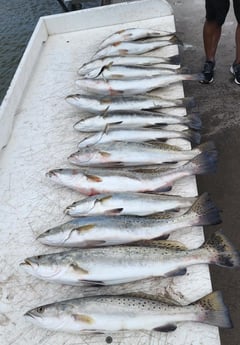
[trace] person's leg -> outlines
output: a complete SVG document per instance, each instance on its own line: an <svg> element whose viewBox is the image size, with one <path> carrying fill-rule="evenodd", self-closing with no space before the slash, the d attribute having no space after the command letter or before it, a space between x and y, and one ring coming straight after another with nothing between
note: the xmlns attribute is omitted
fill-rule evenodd
<svg viewBox="0 0 240 345"><path fill-rule="evenodd" d="M204 64L202 72L203 74L203 79L200 83L210 83L213 81L214 73L215 61L215 57L218 45L221 35L221 29L224 22L230 6L229 0L205 0L206 14L206 20L203 29L203 38L206 60Z"/></svg>
<svg viewBox="0 0 240 345"><path fill-rule="evenodd" d="M235 35L236 47L236 55L235 60L230 70L234 75L235 79L234 82L240 85L240 0L234 0L233 3L235 15L238 23L237 26Z"/></svg>

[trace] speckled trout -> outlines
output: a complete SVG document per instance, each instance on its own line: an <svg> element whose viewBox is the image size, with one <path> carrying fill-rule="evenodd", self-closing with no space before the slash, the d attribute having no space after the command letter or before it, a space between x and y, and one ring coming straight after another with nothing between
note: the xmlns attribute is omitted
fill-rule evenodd
<svg viewBox="0 0 240 345"><path fill-rule="evenodd" d="M214 264L226 267L239 267L240 263L239 253L228 240L222 232L215 232L207 242L197 249L188 250L166 243L166 247L162 246L119 246L96 248L78 249L72 249L68 251L42 255L27 258L19 265L29 273L46 281L77 286L83 283L91 283L101 285L111 285L144 279L152 277L168 277L180 275L185 275L187 267L200 264Z"/></svg>
<svg viewBox="0 0 240 345"><path fill-rule="evenodd" d="M202 74L169 74L167 75L159 75L151 77L146 77L138 79L126 79L128 80L120 79L108 79L110 80L100 79L84 78L76 80L76 84L79 91L88 94L93 94L103 96L128 96L133 95L144 94L151 91L155 89L166 87L174 83L185 80L186 81L198 81L202 80L203 76Z"/></svg>
<svg viewBox="0 0 240 345"><path fill-rule="evenodd" d="M172 100L168 100L160 97L147 95L141 95L129 97L104 97L98 98L88 95L77 94L73 95L68 95L65 99L68 103L78 108L78 109L85 110L91 113L94 113L110 111L135 110L150 109L156 109L178 107L190 107L195 106L195 102L193 98L188 98Z"/></svg>
<svg viewBox="0 0 240 345"><path fill-rule="evenodd" d="M221 221L218 209L217 209L206 192L196 200L189 210L182 215L172 215L168 213L158 213L150 215L146 217L136 216L105 216L83 217L74 219L61 225L48 230L39 236L38 240L45 244L54 246L73 247L91 247L115 245L123 244L143 240L149 240L167 235L176 230L193 226L200 226L220 223Z"/></svg>
<svg viewBox="0 0 240 345"><path fill-rule="evenodd" d="M77 122L74 126L76 130L84 132L93 132L100 131L105 129L107 125L115 126L115 128L130 128L149 127L153 127L171 125L183 125L193 129L200 130L201 128L201 121L199 113L195 113L184 116L178 116L155 112L147 111L133 111L129 110L124 112L108 112L101 114L84 118Z"/></svg>
<svg viewBox="0 0 240 345"><path fill-rule="evenodd" d="M151 143L118 141L107 142L106 144L97 143L96 139L98 135L91 137L87 140L86 138L84 143L92 144L92 146L80 147L78 151L70 155L68 159L70 163L80 166L144 166L157 164L178 162L190 160L202 152L211 151L215 150L214 144L210 142L205 143L191 150L183 150L176 146L169 145L165 143L157 142ZM94 141L90 138L95 139L96 145L93 145ZM134 130L132 130L133 134L133 141L134 141ZM136 141L142 139L139 136ZM141 132L136 130L136 133Z"/></svg>
<svg viewBox="0 0 240 345"><path fill-rule="evenodd" d="M187 306L170 306L157 300L138 297L133 295L104 296L96 296L67 300L37 307L27 312L25 316L29 321L38 326L56 331L84 334L89 333L99 333L114 332L126 330L144 330L162 332L172 332L183 322L189 321L210 324L218 327L231 328L232 324L228 310L224 303L220 292L215 292L206 296L200 300Z"/></svg>
<svg viewBox="0 0 240 345"><path fill-rule="evenodd" d="M99 48L101 49L109 45L113 44L117 42L129 41L133 41L141 39L151 38L158 37L163 37L163 39L166 39L166 36L170 36L175 32L159 31L146 28L129 28L127 29L123 29L113 33L106 38L100 43Z"/></svg>
<svg viewBox="0 0 240 345"><path fill-rule="evenodd" d="M99 50L94 54L93 59L97 59L109 56L116 56L135 55L142 54L170 45L178 44L182 44L176 36L172 35L168 38L170 39L165 38L164 40L160 39L154 41L122 42L116 42L103 48Z"/></svg>
<svg viewBox="0 0 240 345"><path fill-rule="evenodd" d="M78 70L78 74L83 76L91 72L91 78L94 76L92 71L95 70L95 76L99 74L104 66L111 65L111 66L115 65L132 66L146 66L157 65L161 68L176 69L180 67L180 59L179 55L175 55L170 57L164 58L156 56L132 55L127 56L121 56L107 57L99 59L93 60L83 64Z"/></svg>
<svg viewBox="0 0 240 345"><path fill-rule="evenodd" d="M164 171L160 169L145 169L141 168L128 171L123 169L97 168L67 169L56 169L49 171L46 175L49 179L56 183L63 185L79 192L85 195L93 195L102 193L125 192L162 192L171 190L174 182L184 177L199 174L211 173L216 171L217 154L214 150L213 152L204 152L197 156L187 163L178 167Z"/></svg>
<svg viewBox="0 0 240 345"><path fill-rule="evenodd" d="M181 131L174 130L170 128L164 127L166 128L157 127L159 128L121 128L123 129L116 128L110 125L107 125L105 130L90 134L85 134L85 137L78 144L79 149L94 145L110 144L110 147L115 146L115 142L119 142L130 143L139 143L151 141L155 141L158 143L162 141L166 141L170 139L174 139L179 138L183 139L194 144L199 144L201 139L200 133L188 129ZM105 146L107 153L109 145ZM122 149L120 144L119 150ZM104 152L104 147L102 151ZM131 150L131 148L128 149Z"/></svg>
<svg viewBox="0 0 240 345"><path fill-rule="evenodd" d="M178 209L189 208L196 201L196 197L184 197L160 194L134 193L126 193L110 193L91 196L75 202L66 208L65 213L73 217L103 215L132 215L145 216L153 213L162 212L173 210L177 211Z"/></svg>

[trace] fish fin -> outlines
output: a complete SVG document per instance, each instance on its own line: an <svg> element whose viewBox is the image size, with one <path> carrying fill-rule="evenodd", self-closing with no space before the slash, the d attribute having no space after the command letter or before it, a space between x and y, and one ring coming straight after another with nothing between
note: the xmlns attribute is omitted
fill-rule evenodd
<svg viewBox="0 0 240 345"><path fill-rule="evenodd" d="M79 321L84 323L91 324L95 322L93 318L90 316L82 314L72 314L73 317L75 321Z"/></svg>
<svg viewBox="0 0 240 345"><path fill-rule="evenodd" d="M97 197L95 201L95 205L97 203L104 203L106 201L111 199L112 197L112 195L110 194L108 195L106 195L102 197Z"/></svg>
<svg viewBox="0 0 240 345"><path fill-rule="evenodd" d="M219 327L224 328L233 328L233 324L229 314L229 309L225 306L222 295L220 291L216 291L216 292L211 293L193 304L193 305L197 305L200 308L201 312L199 316L201 322Z"/></svg>
<svg viewBox="0 0 240 345"><path fill-rule="evenodd" d="M162 241L163 240L167 240L169 238L170 234L165 234L160 236L159 236L155 238L154 239L154 240L158 240Z"/></svg>
<svg viewBox="0 0 240 345"><path fill-rule="evenodd" d="M99 153L101 156L106 158L111 156L111 154L105 151L99 151Z"/></svg>
<svg viewBox="0 0 240 345"><path fill-rule="evenodd" d="M181 61L180 55L175 55L166 59L166 62L170 62L168 63L175 65L180 65Z"/></svg>
<svg viewBox="0 0 240 345"><path fill-rule="evenodd" d="M183 136L183 138L189 141L194 144L199 144L201 140L201 134L199 132L195 131L188 129L190 130L185 130L181 132Z"/></svg>
<svg viewBox="0 0 240 345"><path fill-rule="evenodd" d="M98 247L105 246L106 242L107 241L101 240L92 240L88 241L84 241L84 248Z"/></svg>
<svg viewBox="0 0 240 345"><path fill-rule="evenodd" d="M83 233L81 232L86 232L93 229L95 226L95 224L87 224L82 226L74 228L73 228L71 232L75 231L79 232Z"/></svg>
<svg viewBox="0 0 240 345"><path fill-rule="evenodd" d="M177 329L177 325L175 324L168 323L170 324L166 324L166 325L154 328L153 331L162 332L171 332Z"/></svg>
<svg viewBox="0 0 240 345"><path fill-rule="evenodd" d="M183 98L179 100L178 101L176 105L181 105L187 108L187 109L195 107L196 105L195 99L192 97L187 97Z"/></svg>
<svg viewBox="0 0 240 345"><path fill-rule="evenodd" d="M159 187L154 190L155 193L166 192L170 191L172 189L172 185L167 185Z"/></svg>
<svg viewBox="0 0 240 345"><path fill-rule="evenodd" d="M181 269L177 269L169 272L164 275L164 277L168 277L181 276L186 274L187 270L186 268L179 268Z"/></svg>
<svg viewBox="0 0 240 345"><path fill-rule="evenodd" d="M72 267L74 271L76 271L81 274L88 274L89 272L81 267L77 264L76 263L72 263L71 265L70 263L70 267Z"/></svg>
<svg viewBox="0 0 240 345"><path fill-rule="evenodd" d="M214 255L213 262L214 263L220 266L227 267L239 267L240 265L240 254L239 252L223 233L222 230L220 230L214 233L213 233L209 240L204 243L206 244L203 244L202 248L206 248L212 251L213 250L214 251Z"/></svg>
<svg viewBox="0 0 240 345"><path fill-rule="evenodd" d="M200 118L200 113L196 112L188 115L184 117L183 118L183 123L187 124L191 129L200 130L202 126L202 122Z"/></svg>
<svg viewBox="0 0 240 345"><path fill-rule="evenodd" d="M138 291L140 292L134 292L124 293L123 296L137 298L146 298L146 299L155 301L159 302L173 306L180 306L181 304L177 301L169 297L167 297L163 295L153 295L148 293L142 292Z"/></svg>
<svg viewBox="0 0 240 345"><path fill-rule="evenodd" d="M80 280L80 281L87 284L94 286L104 285L106 284L102 281L98 281L83 279Z"/></svg>
<svg viewBox="0 0 240 345"><path fill-rule="evenodd" d="M169 219L173 218L172 214L169 212L157 212L153 213L149 215L148 214L148 218L155 219Z"/></svg>
<svg viewBox="0 0 240 345"><path fill-rule="evenodd" d="M126 49L121 49L118 51L120 56L124 56L128 54L128 50Z"/></svg>
<svg viewBox="0 0 240 345"><path fill-rule="evenodd" d="M87 179L93 182L102 182L102 179L99 177L95 175L86 174L84 175L88 178Z"/></svg>
<svg viewBox="0 0 240 345"><path fill-rule="evenodd" d="M119 215L123 210L123 208L114 208L116 209L111 209L104 212L104 214L109 215Z"/></svg>
<svg viewBox="0 0 240 345"><path fill-rule="evenodd" d="M188 249L181 243L176 241L158 240L154 239L146 241L148 240L139 241L135 243L133 243L133 247L135 245L139 245L149 247L166 248L172 250L184 251Z"/></svg>
<svg viewBox="0 0 240 345"><path fill-rule="evenodd" d="M173 44L179 45L183 46L183 42L175 35L173 35L173 36L169 41Z"/></svg>
<svg viewBox="0 0 240 345"><path fill-rule="evenodd" d="M187 163L183 165L182 169L185 170L185 169L190 171L192 173L190 174L202 175L200 174L214 173L216 172L217 158L217 152L218 151L215 150L208 152L203 152L199 154Z"/></svg>
<svg viewBox="0 0 240 345"><path fill-rule="evenodd" d="M195 214L196 218L196 220L190 225L213 225L221 223L220 211L219 210L215 205L211 199L208 193L204 193L199 197L197 199L190 208L184 215Z"/></svg>

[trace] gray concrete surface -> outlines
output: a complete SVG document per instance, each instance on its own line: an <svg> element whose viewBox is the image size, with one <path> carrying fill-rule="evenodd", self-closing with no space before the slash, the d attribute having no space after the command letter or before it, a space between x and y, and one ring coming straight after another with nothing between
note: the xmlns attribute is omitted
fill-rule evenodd
<svg viewBox="0 0 240 345"><path fill-rule="evenodd" d="M222 228L229 238L240 248L240 214L239 210L240 200L239 194L240 190L240 164L239 155L240 133L240 87L234 83L229 68L235 57L235 43L234 38L236 23L232 7L232 5L223 28L221 40L217 51L215 79L214 83L210 85L202 85L198 83L185 82L184 87L186 96L194 96L197 102L197 107L202 115L203 126L202 135L202 141L213 140L216 144L219 154L219 161L217 174L198 177L199 192L208 191L218 206L223 211L222 216L223 223L219 226L205 228L206 237L216 229ZM182 62L193 72L197 72L201 69L204 58L202 35L202 29L205 18L204 0L168 0L174 10L178 36L190 48L182 53ZM222 345L238 345L240 341L239 316L240 294L240 281L239 270L230 270L212 267L211 272L213 289L222 291L226 303L229 307L234 326L233 330L220 330Z"/></svg>
<svg viewBox="0 0 240 345"><path fill-rule="evenodd" d="M240 248L240 213L239 209L240 203L240 162L239 155L240 133L240 87L234 83L229 69L235 57L235 45L234 38L236 23L231 3L231 8L223 28L221 40L217 52L217 61L214 84L208 85L190 82L184 82L185 96L194 96L197 103L197 110L201 111L203 124L202 141L213 140L216 144L219 154L219 161L217 174L198 177L198 184L199 192L208 191L218 206L223 211L222 216L223 223L219 226L205 227L206 237L216 229L222 228L229 238ZM169 3L173 6L178 36L189 48L181 53L183 65L189 67L192 72L200 72L204 59L202 36L202 29L205 18L204 0L169 0ZM220 330L221 341L222 345L240 345L239 313L240 299L240 279L239 270L229 270L218 267L211 267L211 274L214 291L220 289L223 293L225 302L229 307L234 326L233 330ZM112 0L112 3L123 2L122 0Z"/></svg>

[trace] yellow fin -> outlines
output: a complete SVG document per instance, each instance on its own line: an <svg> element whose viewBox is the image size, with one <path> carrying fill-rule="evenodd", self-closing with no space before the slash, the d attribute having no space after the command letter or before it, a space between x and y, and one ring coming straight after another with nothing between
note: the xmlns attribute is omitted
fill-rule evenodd
<svg viewBox="0 0 240 345"><path fill-rule="evenodd" d="M73 229L72 231L75 231L86 232L94 228L95 226L95 224L86 224L88 225L84 225Z"/></svg>
<svg viewBox="0 0 240 345"><path fill-rule="evenodd" d="M90 180L94 182L102 182L102 179L99 177L95 175L84 174L86 175L84 176L86 176L88 180Z"/></svg>
<svg viewBox="0 0 240 345"><path fill-rule="evenodd" d="M94 323L94 319L90 316L82 314L73 314L74 319L77 321L84 322L82 323L92 324Z"/></svg>
<svg viewBox="0 0 240 345"><path fill-rule="evenodd" d="M106 157L108 157L112 155L107 152L103 151L99 151L99 154L100 152L101 156Z"/></svg>
<svg viewBox="0 0 240 345"><path fill-rule="evenodd" d="M72 263L70 266L72 267L74 271L76 271L81 274L86 274L90 273L86 270L80 267L79 265Z"/></svg>

